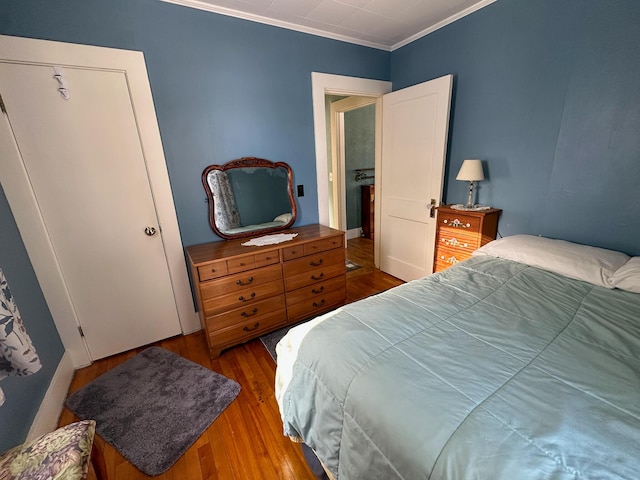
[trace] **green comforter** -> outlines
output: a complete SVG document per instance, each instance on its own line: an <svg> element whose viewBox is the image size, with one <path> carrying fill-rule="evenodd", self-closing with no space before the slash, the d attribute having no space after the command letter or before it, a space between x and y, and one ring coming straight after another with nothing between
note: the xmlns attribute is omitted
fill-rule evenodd
<svg viewBox="0 0 640 480"><path fill-rule="evenodd" d="M598 287L513 262L489 257L477 257L444 271L345 307L315 326L303 339L281 406L285 434L302 440L313 448L336 479L485 479L489 480L572 479L640 479L640 295Z"/></svg>

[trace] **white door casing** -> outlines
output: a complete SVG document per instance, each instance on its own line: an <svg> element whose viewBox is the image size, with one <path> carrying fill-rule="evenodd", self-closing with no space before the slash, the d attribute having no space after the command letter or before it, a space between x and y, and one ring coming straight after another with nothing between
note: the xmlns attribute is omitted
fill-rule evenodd
<svg viewBox="0 0 640 480"><path fill-rule="evenodd" d="M430 216L434 205L439 205L442 197L448 135L450 104L453 79L452 74L434 80L393 92L383 97L383 144L381 178L379 183L376 210L380 212L380 269L406 281L420 278L432 272L435 236L435 219Z"/></svg>
<svg viewBox="0 0 640 480"><path fill-rule="evenodd" d="M2 161L0 179L35 271L62 340L76 367L109 353L99 345L113 343L109 330L88 330L102 340L91 346L85 321L79 321L91 304L91 298L98 290L89 288L92 283L105 287L105 292L98 295L102 309L111 304L128 311L130 299L117 298L123 293L111 290L112 299L107 292L115 280L140 282L145 296L156 296L146 313L147 317L157 319L160 311L173 309L174 325L158 326L164 322L151 322L140 328L134 318L126 318L126 336L130 331L133 343L153 341L182 331L186 333L199 329L191 297L179 232L143 57L141 53L29 39L0 36L0 60L3 70L0 92L5 98L9 116L3 116L0 138L3 153L12 152L11 161ZM86 139L104 134L130 136L123 144L137 143L133 155L118 150L122 145L102 145L101 149L115 152L122 162L117 166L117 159L105 157L116 176L108 180L113 193L120 196L130 194L123 177L146 181L147 189L144 194L151 203L151 210L143 213L126 212L125 217L143 216L133 220L145 250L155 250L163 259L152 262L162 264L168 282L158 288L158 273L138 261L137 253L127 255L126 261L137 275L117 270L126 268L110 248L132 226L112 227L97 213L100 208L88 196L93 191L97 198L108 195L99 183L92 185L85 174L74 179L71 172L40 164L46 148L44 142L34 150L20 146L25 162L20 161L8 120L13 121L19 145L30 130L32 137L48 128L59 137L65 136L65 128L57 129L53 119L37 124L34 111L26 101L14 106L18 96L8 91L6 74L13 72L16 81L26 84L36 70L47 72L41 85L34 85L33 95L41 95L50 85L62 110L55 114L64 116L71 103L78 104L91 87L101 87L92 94L98 123L92 123L99 131L77 136L73 148L86 147ZM70 197L62 194L53 180L66 187L81 184L83 198L78 199L75 213L90 221L92 216L100 218L92 225L73 226L69 214L54 221L46 221L55 208L69 208ZM83 266L60 262L84 244L98 261L87 271ZM70 97L69 102L61 98L53 74L53 65L62 66ZM126 112L125 119L105 124L99 122L115 111ZM63 168L89 168L98 156ZM91 355L87 350L76 328L80 322L84 328ZM126 93L129 104L109 101L110 96ZM143 230L147 224L163 231L147 238ZM93 239L88 241L63 245L65 237ZM51 153L64 162L65 153L58 144ZM163 297L171 297L168 304L157 298L157 291ZM88 114L82 122L90 127L92 115ZM137 163L137 168L128 169L127 162ZM59 126L71 120L59 118ZM114 330L120 328L103 318ZM104 172L105 181L112 171ZM128 348L125 341L119 348ZM132 317L145 316L139 312Z"/></svg>

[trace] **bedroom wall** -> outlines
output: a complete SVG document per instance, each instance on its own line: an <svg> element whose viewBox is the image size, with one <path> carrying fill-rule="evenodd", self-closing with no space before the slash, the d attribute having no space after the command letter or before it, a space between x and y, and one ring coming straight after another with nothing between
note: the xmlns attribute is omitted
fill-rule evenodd
<svg viewBox="0 0 640 480"><path fill-rule="evenodd" d="M23 320L25 327L40 358L43 367L35 374L24 377L8 377L0 381L0 385L6 396L4 405L0 406L0 452L22 442L29 430L32 422L27 419L33 419L43 398L63 354L64 349L20 236L12 214L9 209L4 192L0 186L0 267L4 273Z"/></svg>
<svg viewBox="0 0 640 480"><path fill-rule="evenodd" d="M205 166L247 156L255 156L290 163L294 172L294 183L305 185L305 196L298 199L299 225L315 223L318 219L311 91L311 71L388 80L390 53L152 0L67 0L60 2L45 0L5 0L0 3L0 34L144 51L184 246L218 240L208 226L206 196L199 177ZM8 400L0 410L0 450L21 442L25 437L62 354L62 346L36 280L4 195L0 195L0 229L3 241L0 251L0 266L6 269L28 327L33 333L37 348L45 363L44 369L27 379L2 381Z"/></svg>
<svg viewBox="0 0 640 480"><path fill-rule="evenodd" d="M466 183L454 180L463 159L476 157L487 161L489 181L480 183L479 202L504 209L499 226L501 235L527 233L568 239L640 255L640 223L637 210L640 205L640 83L640 4L635 0L535 0L500 0L391 54L391 79L395 90L450 73L455 75L445 199L450 203L462 203L466 198Z"/></svg>

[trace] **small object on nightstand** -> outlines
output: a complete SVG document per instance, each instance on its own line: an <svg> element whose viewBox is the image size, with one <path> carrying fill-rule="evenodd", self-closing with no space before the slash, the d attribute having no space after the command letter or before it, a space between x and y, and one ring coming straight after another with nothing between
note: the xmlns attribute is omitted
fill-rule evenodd
<svg viewBox="0 0 640 480"><path fill-rule="evenodd" d="M464 161L455 180L468 181L469 183L469 191L467 203L465 205L459 204L451 207L460 210L472 210L485 209L480 206L474 205L474 182L484 180L484 174L481 160L475 159L469 159Z"/></svg>
<svg viewBox="0 0 640 480"><path fill-rule="evenodd" d="M495 239L497 235L498 218L501 210L490 208L467 210L459 210L450 205L446 205L437 208L437 223L434 262L434 272L442 271L459 262L470 258L473 251Z"/></svg>

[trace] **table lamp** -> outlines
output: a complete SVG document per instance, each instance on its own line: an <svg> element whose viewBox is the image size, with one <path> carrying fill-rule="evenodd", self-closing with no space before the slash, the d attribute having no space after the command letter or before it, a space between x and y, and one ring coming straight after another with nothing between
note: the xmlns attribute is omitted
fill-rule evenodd
<svg viewBox="0 0 640 480"><path fill-rule="evenodd" d="M467 202L462 209L470 210L474 210L473 190L474 192L474 182L484 180L483 168L481 160L475 159L466 159L463 163L455 180L468 181L469 183L469 193Z"/></svg>

